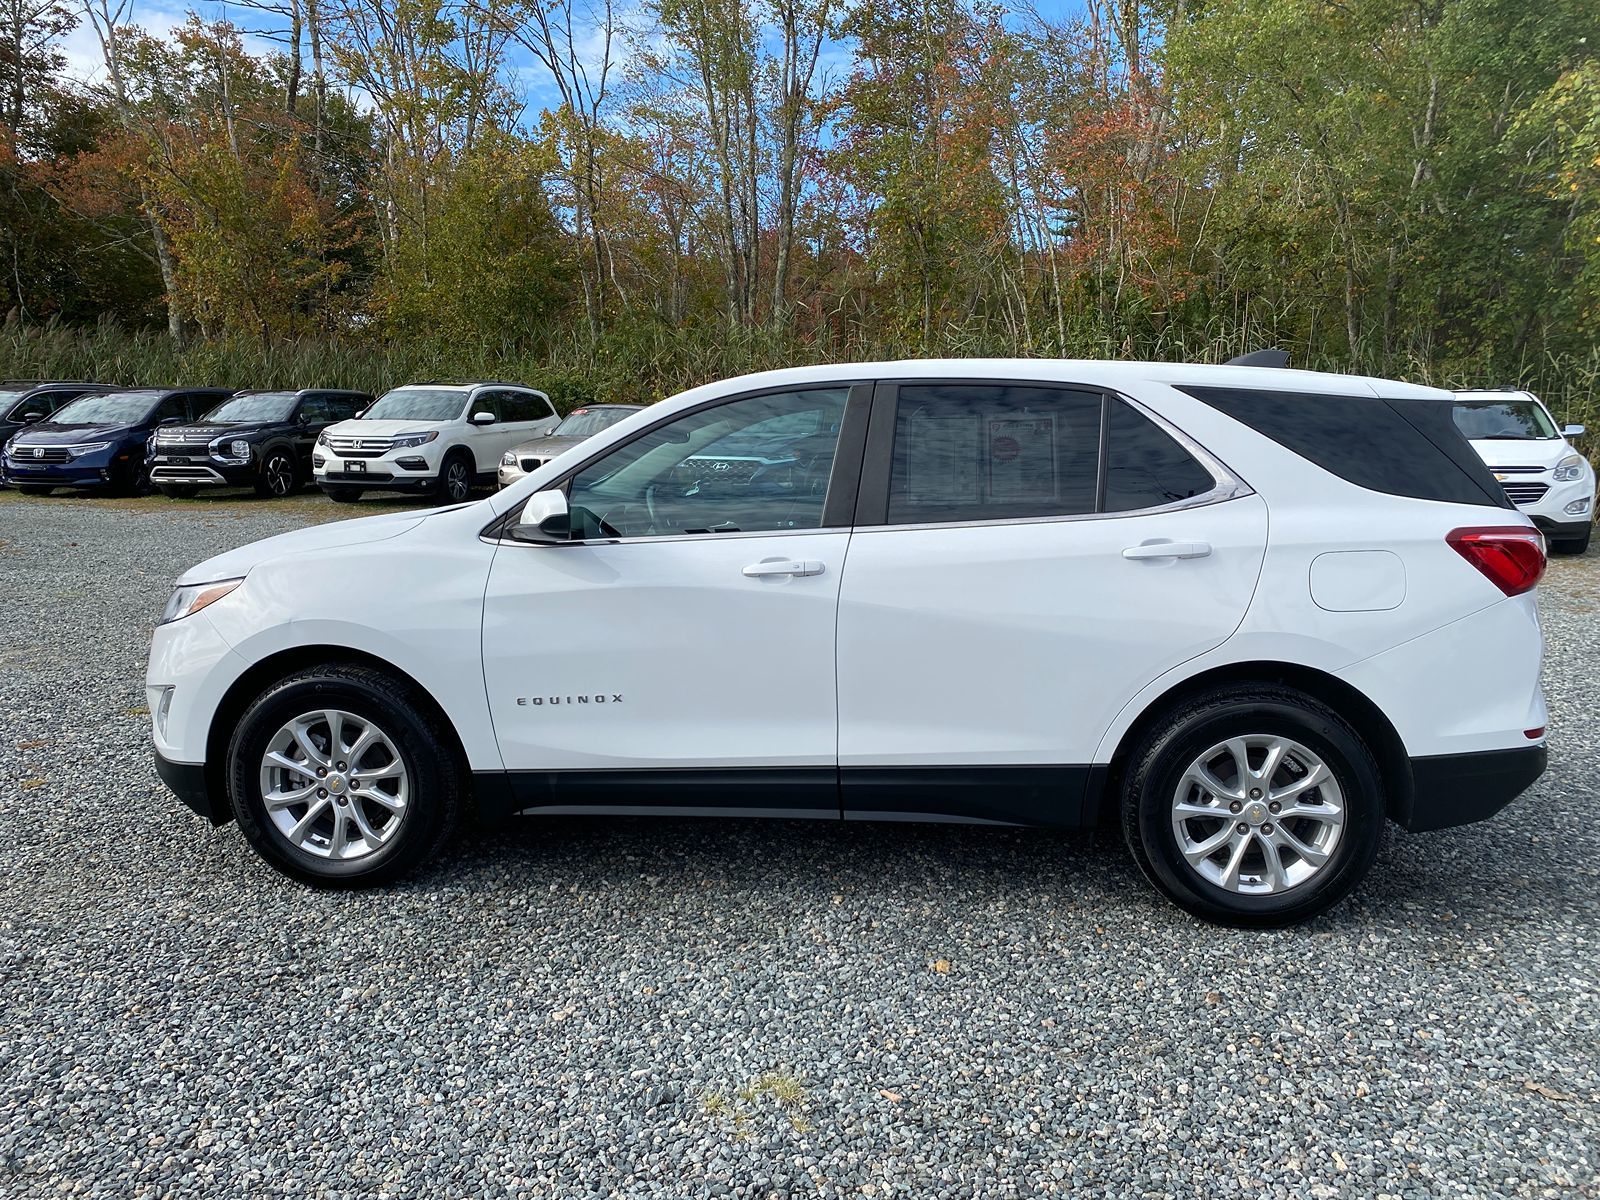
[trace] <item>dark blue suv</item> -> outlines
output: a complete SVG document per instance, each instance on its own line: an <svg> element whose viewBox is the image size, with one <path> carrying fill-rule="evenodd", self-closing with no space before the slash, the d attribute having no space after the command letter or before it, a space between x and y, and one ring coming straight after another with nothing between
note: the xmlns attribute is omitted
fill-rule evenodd
<svg viewBox="0 0 1600 1200"><path fill-rule="evenodd" d="M153 431L160 425L191 421L233 393L229 388L148 388L128 389L80 397L9 438L0 457L0 475L24 494L47 494L55 488L84 488L126 494L148 491L147 444Z"/></svg>

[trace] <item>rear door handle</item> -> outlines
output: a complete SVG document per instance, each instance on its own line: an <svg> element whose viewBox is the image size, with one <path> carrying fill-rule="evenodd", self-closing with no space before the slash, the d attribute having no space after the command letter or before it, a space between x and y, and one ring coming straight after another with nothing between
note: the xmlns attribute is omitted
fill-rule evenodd
<svg viewBox="0 0 1600 1200"><path fill-rule="evenodd" d="M742 575L755 578L777 576L812 576L822 574L825 566L821 561L809 560L800 561L772 559L750 564L743 568Z"/></svg>
<svg viewBox="0 0 1600 1200"><path fill-rule="evenodd" d="M1124 549L1122 554L1125 559L1135 560L1148 559L1189 559L1209 556L1212 551L1211 545L1203 541L1154 541Z"/></svg>

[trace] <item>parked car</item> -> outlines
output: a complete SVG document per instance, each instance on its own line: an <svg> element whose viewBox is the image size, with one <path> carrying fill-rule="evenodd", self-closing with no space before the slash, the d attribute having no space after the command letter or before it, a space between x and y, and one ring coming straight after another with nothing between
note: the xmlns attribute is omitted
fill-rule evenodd
<svg viewBox="0 0 1600 1200"><path fill-rule="evenodd" d="M240 392L206 413L194 424L165 426L158 430L151 444L149 467L151 482L165 495L176 498L193 497L202 487L252 487L261 496L280 497L289 495L312 478L312 444L329 424L351 419L372 403L371 395L349 390L310 388L297 390Z"/></svg>
<svg viewBox="0 0 1600 1200"><path fill-rule="evenodd" d="M44 494L61 487L136 493L148 490L147 443L157 426L190 421L232 393L226 388L142 388L117 390L80 397L18 433L7 442L0 463L6 481L28 494Z"/></svg>
<svg viewBox="0 0 1600 1200"><path fill-rule="evenodd" d="M525 442L506 452L501 459L498 471L498 486L504 488L559 455L644 407L633 404L595 404L573 410L548 435Z"/></svg>
<svg viewBox="0 0 1600 1200"><path fill-rule="evenodd" d="M1546 407L1531 392L1515 390L1478 390L1455 392L1453 407L1455 424L1492 471L1514 504L1529 516L1546 537L1553 552L1583 554L1589 547L1594 517L1597 477L1588 459L1574 449L1568 439L1584 436L1585 426L1573 424L1560 429Z"/></svg>
<svg viewBox="0 0 1600 1200"><path fill-rule="evenodd" d="M283 873L324 886L370 885L395 878L431 856L465 813L684 813L1053 826L1119 824L1146 877L1180 906L1213 920L1249 925L1285 924L1328 909L1369 871L1386 818L1421 832L1488 818L1537 778L1547 762L1535 586L1545 566L1543 540L1456 431L1442 391L1390 381L1251 367L1082 362L958 360L795 368L700 387L630 417L480 503L309 528L221 554L183 574L154 634L147 684L158 770L182 800L217 824L235 820L258 853Z"/></svg>
<svg viewBox="0 0 1600 1200"><path fill-rule="evenodd" d="M35 381L20 380L0 382L0 447L23 427L46 419L60 407L79 396L117 390L116 386L82 381Z"/></svg>
<svg viewBox="0 0 1600 1200"><path fill-rule="evenodd" d="M314 478L333 501L355 501L367 489L436 493L440 500L451 504L467 500L474 485L494 483L497 465L508 448L554 429L559 420L546 394L520 384L491 382L449 383L434 382L391 389L358 419L329 427L318 437L313 456Z"/></svg>

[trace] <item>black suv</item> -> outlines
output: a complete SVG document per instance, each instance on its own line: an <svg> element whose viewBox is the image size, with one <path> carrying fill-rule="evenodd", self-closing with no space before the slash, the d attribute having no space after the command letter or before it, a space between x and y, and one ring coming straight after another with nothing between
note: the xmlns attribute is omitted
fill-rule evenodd
<svg viewBox="0 0 1600 1200"><path fill-rule="evenodd" d="M311 478L311 449L321 431L330 424L350 419L373 402L369 394L346 390L313 388L292 391L243 391L208 412L195 423L161 428L151 443L149 463L151 481L165 495L176 498L191 498L201 487L253 487L261 496L278 497L289 495Z"/></svg>

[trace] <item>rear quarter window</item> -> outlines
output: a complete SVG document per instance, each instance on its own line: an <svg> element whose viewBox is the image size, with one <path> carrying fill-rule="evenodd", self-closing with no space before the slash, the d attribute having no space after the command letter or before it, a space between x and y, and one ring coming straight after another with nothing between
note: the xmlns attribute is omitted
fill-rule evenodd
<svg viewBox="0 0 1600 1200"><path fill-rule="evenodd" d="M1453 424L1450 403L1426 399L1406 400L1276 391L1192 386L1179 389L1232 417L1318 466L1358 486L1381 493L1451 503L1513 507L1500 486Z"/></svg>

